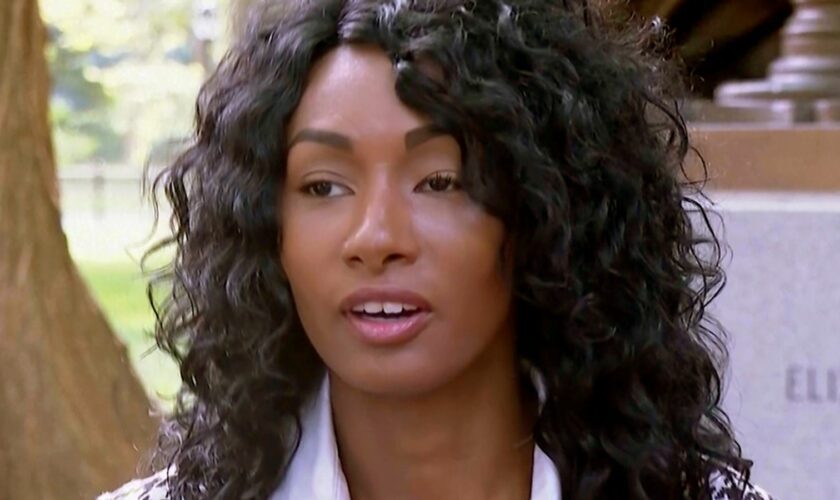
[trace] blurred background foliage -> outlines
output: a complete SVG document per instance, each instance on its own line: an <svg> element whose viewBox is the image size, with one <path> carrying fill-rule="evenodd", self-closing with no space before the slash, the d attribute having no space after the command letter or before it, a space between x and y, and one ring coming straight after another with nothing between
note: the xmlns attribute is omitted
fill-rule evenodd
<svg viewBox="0 0 840 500"><path fill-rule="evenodd" d="M205 76L201 52L204 48L195 35L196 11L202 6L214 6L217 11L212 22L217 23L218 39L213 42L214 56L226 45L225 13L228 1L196 2L188 0L42 0L42 11L47 25L50 42L47 56L53 76L52 117L58 164L60 168L86 163L141 164L187 135L192 121L195 96Z"/></svg>
<svg viewBox="0 0 840 500"><path fill-rule="evenodd" d="M196 97L201 85L229 43L229 0L39 0L48 35L47 57L52 76L51 119L61 191L62 223L72 255L92 294L98 301L115 332L126 346L131 360L149 395L165 409L170 407L180 381L175 364L155 348L152 336L154 317L146 295L146 277L141 270L140 259L149 245L168 235L168 210L164 203L157 225L150 205L141 193L145 167L163 165L190 136ZM152 259L151 267L164 265L171 252Z"/></svg>

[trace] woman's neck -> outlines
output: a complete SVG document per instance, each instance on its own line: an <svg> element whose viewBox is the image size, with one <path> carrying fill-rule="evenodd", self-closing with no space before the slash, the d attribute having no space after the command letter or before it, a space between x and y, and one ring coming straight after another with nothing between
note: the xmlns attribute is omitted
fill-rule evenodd
<svg viewBox="0 0 840 500"><path fill-rule="evenodd" d="M534 404L521 388L518 364L510 349L491 349L463 374L444 386L426 394L408 397L381 396L360 391L331 376L331 398L335 430L342 466L353 500L412 499L494 499L527 500L530 495L534 443L531 437L534 415Z"/></svg>

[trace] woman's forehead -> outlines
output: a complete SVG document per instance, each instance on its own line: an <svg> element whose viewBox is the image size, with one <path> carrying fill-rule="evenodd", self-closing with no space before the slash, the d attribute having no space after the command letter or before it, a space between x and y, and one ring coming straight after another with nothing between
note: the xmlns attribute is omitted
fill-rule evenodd
<svg viewBox="0 0 840 500"><path fill-rule="evenodd" d="M400 101L395 91L396 73L392 61L382 49L372 45L345 44L337 47L326 53L313 66L300 101L290 120L287 131L289 139L305 128L313 128L331 130L351 136L374 136L386 134L402 134L428 122L427 118L417 111L410 108Z"/></svg>

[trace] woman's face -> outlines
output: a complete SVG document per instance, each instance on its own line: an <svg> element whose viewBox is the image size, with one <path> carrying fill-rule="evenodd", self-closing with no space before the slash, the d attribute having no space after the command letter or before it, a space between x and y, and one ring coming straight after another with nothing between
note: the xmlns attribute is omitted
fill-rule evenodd
<svg viewBox="0 0 840 500"><path fill-rule="evenodd" d="M310 341L334 376L356 389L383 394L415 394L431 390L496 360L513 357L510 271L501 269L500 255L505 235L502 222L486 213L459 188L462 158L459 146L451 136L434 133L427 118L402 104L394 92L395 76L391 62L384 52L375 47L343 45L326 54L313 68L302 99L289 123L287 171L280 195L279 220L282 230L280 259L290 283L298 313Z"/></svg>

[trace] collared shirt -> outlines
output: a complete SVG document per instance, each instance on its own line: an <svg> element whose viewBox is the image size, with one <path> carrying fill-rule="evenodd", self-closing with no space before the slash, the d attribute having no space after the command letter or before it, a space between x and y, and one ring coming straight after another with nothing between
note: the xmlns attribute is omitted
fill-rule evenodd
<svg viewBox="0 0 840 500"><path fill-rule="evenodd" d="M300 444L280 487L270 495L270 500L351 500L338 455L332 419L328 383L326 378L320 390L302 416L302 432ZM100 495L97 500L173 500L167 489L167 477L177 472L173 469L162 470L151 476L131 481L112 492ZM709 478L710 500L734 500L738 498L754 500L772 500L771 496L757 486L744 482L737 472L728 469L714 472ZM553 463L544 452L535 445L530 500L561 500L561 493L559 475ZM541 402L545 400L545 389L538 374L532 369L530 374Z"/></svg>
<svg viewBox="0 0 840 500"><path fill-rule="evenodd" d="M271 495L270 500L351 500L346 479L341 468L335 437L329 394L329 377L325 377L319 392L304 415L302 421L302 432L300 444L289 466L286 477L280 487ZM534 446L533 466L530 500L559 500L561 496L559 476L554 464L538 446Z"/></svg>

